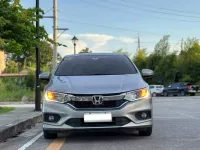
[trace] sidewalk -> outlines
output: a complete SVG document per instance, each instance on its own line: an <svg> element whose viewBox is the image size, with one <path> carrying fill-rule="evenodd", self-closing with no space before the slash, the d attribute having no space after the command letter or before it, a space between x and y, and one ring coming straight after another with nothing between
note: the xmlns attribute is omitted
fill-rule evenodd
<svg viewBox="0 0 200 150"><path fill-rule="evenodd" d="M1 106L7 106L16 108L12 111L4 114L0 114L0 142L28 128L29 128L37 123L42 120L42 113L40 112L35 112L34 109L34 105L32 104L20 104L16 105L0 105Z"/></svg>

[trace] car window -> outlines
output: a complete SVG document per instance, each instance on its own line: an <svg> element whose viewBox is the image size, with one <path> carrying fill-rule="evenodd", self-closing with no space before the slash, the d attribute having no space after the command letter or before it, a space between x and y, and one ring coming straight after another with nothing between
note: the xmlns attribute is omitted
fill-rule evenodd
<svg viewBox="0 0 200 150"><path fill-rule="evenodd" d="M180 83L174 83L170 86L172 87L176 87L180 86Z"/></svg>
<svg viewBox="0 0 200 150"><path fill-rule="evenodd" d="M159 88L163 88L165 87L161 85L159 86L157 87Z"/></svg>
<svg viewBox="0 0 200 150"><path fill-rule="evenodd" d="M104 55L83 55L81 56L71 56L64 58L58 67L55 74L57 76L79 76L98 75L115 75L134 74L138 72L132 63L126 56L120 55L110 55L112 56Z"/></svg>
<svg viewBox="0 0 200 150"><path fill-rule="evenodd" d="M150 86L150 89L153 89L154 87L155 86Z"/></svg>

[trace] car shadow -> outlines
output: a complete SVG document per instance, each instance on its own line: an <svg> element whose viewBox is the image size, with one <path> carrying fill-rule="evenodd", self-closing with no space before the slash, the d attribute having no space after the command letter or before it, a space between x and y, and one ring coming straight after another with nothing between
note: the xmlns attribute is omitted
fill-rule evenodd
<svg viewBox="0 0 200 150"><path fill-rule="evenodd" d="M95 131L91 132L87 131L88 132L73 132L66 134L68 133L63 134L59 134L59 136L60 138L65 137L63 138L67 137L68 141L70 140L70 142L77 143L82 142L86 143L90 143L92 141L96 141L104 143L107 142L115 140L117 141L118 140L122 141L122 140L126 141L127 140L140 140L148 137L139 136L138 133L139 132L131 132L133 133L123 132L105 131L101 132Z"/></svg>

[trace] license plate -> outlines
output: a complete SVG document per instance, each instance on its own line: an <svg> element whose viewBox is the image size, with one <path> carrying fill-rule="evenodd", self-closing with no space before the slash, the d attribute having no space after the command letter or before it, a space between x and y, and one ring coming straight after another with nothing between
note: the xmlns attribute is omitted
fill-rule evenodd
<svg viewBox="0 0 200 150"><path fill-rule="evenodd" d="M108 112L104 113L85 113L84 116L84 122L87 123L103 122L112 122L112 114Z"/></svg>

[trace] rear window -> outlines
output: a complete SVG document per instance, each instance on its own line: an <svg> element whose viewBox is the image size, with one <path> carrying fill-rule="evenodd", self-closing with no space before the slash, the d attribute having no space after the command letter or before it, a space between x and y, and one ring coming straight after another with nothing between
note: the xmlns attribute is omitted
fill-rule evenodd
<svg viewBox="0 0 200 150"><path fill-rule="evenodd" d="M57 76L79 76L98 75L115 75L134 74L138 72L132 63L127 57L123 56L114 56L116 55L108 56L104 55L100 56L95 55L85 56L87 55L84 55L80 56L71 56L64 58L58 67L55 74Z"/></svg>

